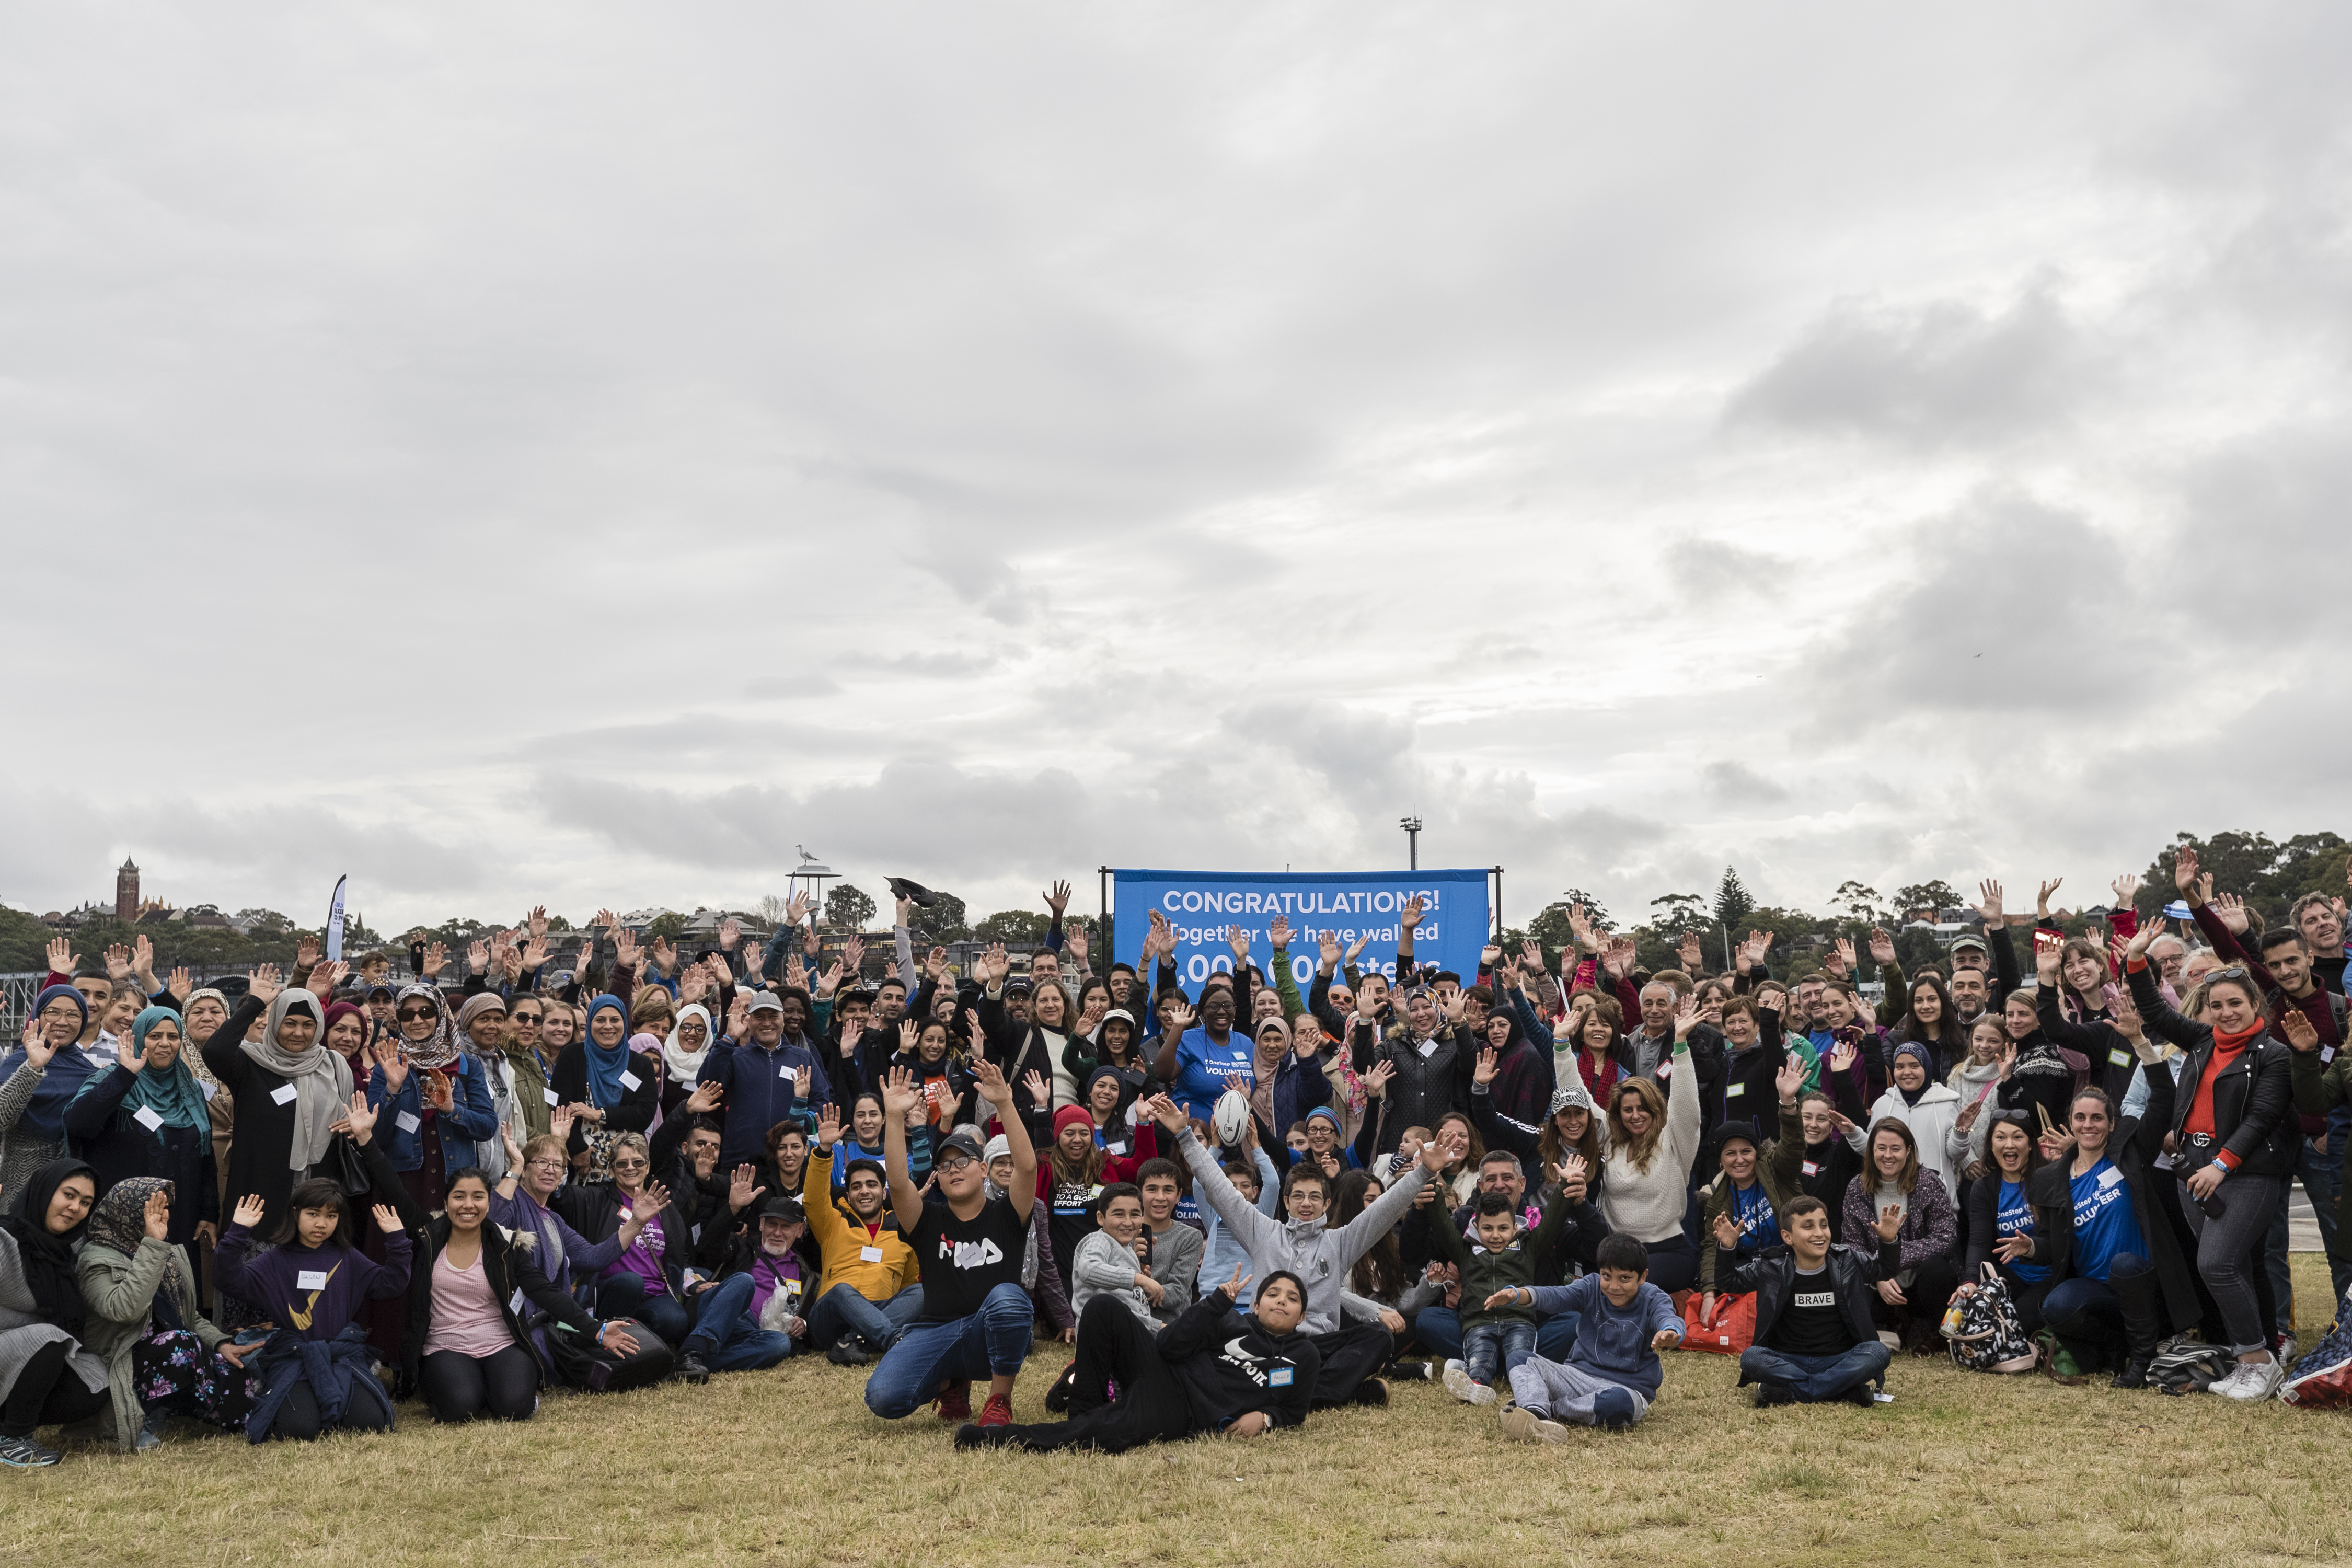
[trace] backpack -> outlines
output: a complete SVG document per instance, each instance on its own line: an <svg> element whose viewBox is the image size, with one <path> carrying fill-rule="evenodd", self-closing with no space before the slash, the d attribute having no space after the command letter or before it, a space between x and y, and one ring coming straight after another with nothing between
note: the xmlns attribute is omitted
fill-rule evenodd
<svg viewBox="0 0 2352 1568"><path fill-rule="evenodd" d="M2032 1371L2037 1362L2037 1347L2023 1331L2020 1315L2010 1297L2008 1284L1991 1262L1984 1264L1984 1279L1971 1293L1954 1301L1946 1313L1940 1329L1953 1361L1962 1370L2008 1374Z"/></svg>
<svg viewBox="0 0 2352 1568"><path fill-rule="evenodd" d="M2282 1403L2311 1409L2340 1408L2352 1404L2352 1295L2348 1295L2346 1302L2339 1305L2338 1315L2313 1352L2297 1362L2278 1396Z"/></svg>
<svg viewBox="0 0 2352 1568"><path fill-rule="evenodd" d="M2149 1384L2168 1394L2203 1393L2235 1369L2237 1357L2228 1347L2197 1342L2183 1334L2165 1342L2150 1363L2147 1375Z"/></svg>

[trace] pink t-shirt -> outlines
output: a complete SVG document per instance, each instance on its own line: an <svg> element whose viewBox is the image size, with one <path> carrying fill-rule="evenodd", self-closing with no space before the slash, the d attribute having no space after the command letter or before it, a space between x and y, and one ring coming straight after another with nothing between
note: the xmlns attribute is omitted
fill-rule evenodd
<svg viewBox="0 0 2352 1568"><path fill-rule="evenodd" d="M431 1281L432 1321L423 1352L450 1351L483 1359L517 1344L491 1292L479 1256L469 1268L457 1268L445 1250L433 1265Z"/></svg>

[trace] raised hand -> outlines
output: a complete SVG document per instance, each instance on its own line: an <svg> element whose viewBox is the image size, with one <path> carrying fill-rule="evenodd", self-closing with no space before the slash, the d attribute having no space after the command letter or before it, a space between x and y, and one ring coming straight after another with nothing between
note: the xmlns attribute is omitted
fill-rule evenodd
<svg viewBox="0 0 2352 1568"><path fill-rule="evenodd" d="M347 963L341 960L315 964L305 985L322 1002L328 1000L348 974L350 966Z"/></svg>
<svg viewBox="0 0 2352 1568"><path fill-rule="evenodd" d="M1756 996L1756 1004L1761 1009L1777 1016L1784 1012L1788 994L1783 990L1760 990Z"/></svg>
<svg viewBox="0 0 2352 1568"><path fill-rule="evenodd" d="M1586 1194L1590 1169L1582 1154L1570 1149L1552 1168L1552 1173L1564 1199L1572 1204L1582 1202Z"/></svg>
<svg viewBox="0 0 2352 1568"><path fill-rule="evenodd" d="M1457 1127L1433 1139L1421 1153L1421 1163L1433 1175L1439 1173L1449 1164L1465 1156L1467 1145L1465 1134Z"/></svg>
<svg viewBox="0 0 2352 1568"><path fill-rule="evenodd" d="M1988 931L2003 928L2005 924L2002 905L2002 887L1999 881L1987 879L1980 882L1980 899L1975 907L1982 917L1984 929Z"/></svg>
<svg viewBox="0 0 2352 1568"><path fill-rule="evenodd" d="M1474 1084L1482 1087L1490 1086L1497 1074L1498 1051L1489 1045L1480 1050L1474 1071Z"/></svg>
<svg viewBox="0 0 2352 1568"><path fill-rule="evenodd" d="M1345 954L1345 963L1353 966L1370 942L1370 934L1368 931L1357 938L1347 949Z"/></svg>
<svg viewBox="0 0 2352 1568"><path fill-rule="evenodd" d="M686 1099L685 1112L689 1115L709 1113L717 1110L723 1096L723 1086L716 1080L699 1082Z"/></svg>
<svg viewBox="0 0 2352 1568"><path fill-rule="evenodd" d="M1418 892L1410 898L1401 910L1400 922L1409 931L1418 925L1425 908L1423 898Z"/></svg>
<svg viewBox="0 0 2352 1568"><path fill-rule="evenodd" d="M690 966L679 978L679 998L681 1005L689 1005L700 1001L709 992L709 983L707 973L700 965Z"/></svg>
<svg viewBox="0 0 2352 1568"><path fill-rule="evenodd" d="M2053 986L2060 981L2063 947L2058 942L2040 940L2043 933L2038 931L2034 951L2037 983L2043 986Z"/></svg>
<svg viewBox="0 0 2352 1568"><path fill-rule="evenodd" d="M1001 941L991 944L981 958L980 966L985 977L984 984L992 991L1002 987L1010 970L1010 964L1005 945Z"/></svg>
<svg viewBox="0 0 2352 1568"><path fill-rule="evenodd" d="M306 933L298 940L297 967L307 967L317 963L321 950L319 939Z"/></svg>
<svg viewBox="0 0 2352 1568"><path fill-rule="evenodd" d="M521 1149L515 1140L510 1123L501 1122L500 1127L500 1140L509 1172L519 1178L523 1169L524 1162Z"/></svg>
<svg viewBox="0 0 2352 1568"><path fill-rule="evenodd" d="M795 1100L805 1100L813 1083L813 1067L803 1064L794 1068Z"/></svg>
<svg viewBox="0 0 2352 1568"><path fill-rule="evenodd" d="M147 1238L159 1242L167 1241L169 1225L170 1199L164 1191L159 1189L151 1194L143 1205L142 1214L143 1232Z"/></svg>
<svg viewBox="0 0 2352 1568"><path fill-rule="evenodd" d="M2316 1050L2319 1043L2316 1030L2311 1019L2299 1008L2290 1006L2285 1009L2280 1020L2282 1029L2288 1044L2294 1051L2307 1053Z"/></svg>
<svg viewBox="0 0 2352 1568"><path fill-rule="evenodd" d="M428 944L425 953L422 972L425 978L429 982L436 979L446 962L446 951L445 943L436 941Z"/></svg>
<svg viewBox="0 0 2352 1568"><path fill-rule="evenodd" d="M232 1223L250 1230L258 1226L264 1215L266 1207L264 1200L258 1194L247 1194L241 1197L233 1212Z"/></svg>
<svg viewBox="0 0 2352 1568"><path fill-rule="evenodd" d="M1162 1093L1151 1097L1143 1102L1143 1110L1171 1134L1180 1133L1184 1130L1186 1123L1183 1114L1168 1095Z"/></svg>
<svg viewBox="0 0 2352 1568"><path fill-rule="evenodd" d="M1964 1133L1971 1131L1980 1115L1985 1101L1979 1097L1970 1101L1957 1117L1955 1122L1956 1130Z"/></svg>
<svg viewBox="0 0 2352 1568"><path fill-rule="evenodd" d="M2142 881L2137 874L2126 872L2116 877L2110 885L2113 900L2112 907L2122 911L2134 908L2134 898Z"/></svg>
<svg viewBox="0 0 2352 1568"><path fill-rule="evenodd" d="M2140 922L2135 933L2124 949L2124 956L2126 961L2143 958L2150 945L2166 932L2166 922L2160 919L2152 919Z"/></svg>
<svg viewBox="0 0 2352 1568"><path fill-rule="evenodd" d="M1675 1021L1675 1038L1677 1043L1686 1042L1691 1032L1699 1021L1698 1005L1695 994L1683 998L1677 1009Z"/></svg>
<svg viewBox="0 0 2352 1568"><path fill-rule="evenodd" d="M372 1212L379 1229L387 1236L399 1234L403 1228L395 1209L384 1205L374 1205Z"/></svg>
<svg viewBox="0 0 2352 1568"><path fill-rule="evenodd" d="M1700 939L1696 931L1685 931L1677 945L1677 953L1685 973L1696 973L1703 963L1703 949Z"/></svg>
<svg viewBox="0 0 2352 1568"><path fill-rule="evenodd" d="M420 1086L425 1089L427 1100L437 1112L447 1112L453 1109L454 1100L451 1078L439 1071L426 1071Z"/></svg>
<svg viewBox="0 0 2352 1568"><path fill-rule="evenodd" d="M819 976L814 994L818 999L831 998L838 989L844 977L844 963L838 959Z"/></svg>
<svg viewBox="0 0 2352 1568"><path fill-rule="evenodd" d="M805 991L809 988L805 963L799 952L787 952L783 970L783 984L788 989Z"/></svg>
<svg viewBox="0 0 2352 1568"><path fill-rule="evenodd" d="M2200 879L2207 892L2207 900L2214 905L2226 928L2233 933L2242 937L2246 934L2251 922L2243 901L2234 895L2223 894L2215 897L2210 894L2210 877Z"/></svg>
<svg viewBox="0 0 2352 1568"><path fill-rule="evenodd" d="M1013 1113L1013 1100L1012 1087L1004 1079L1001 1070L995 1064L982 1058L974 1060L971 1065L976 1089L982 1098L997 1110L1001 1120L1009 1119Z"/></svg>
<svg viewBox="0 0 2352 1568"><path fill-rule="evenodd" d="M1239 976L1241 969L1247 964L1252 947L1252 933L1244 927L1236 922L1225 928L1228 942L1235 955L1236 963L1235 974Z"/></svg>
<svg viewBox="0 0 2352 1568"><path fill-rule="evenodd" d="M1067 880L1057 880L1041 897L1056 922L1060 921L1072 894L1072 887Z"/></svg>
<svg viewBox="0 0 2352 1568"><path fill-rule="evenodd" d="M1277 914L1270 921L1269 936L1271 948L1277 952L1286 951L1292 931L1286 915Z"/></svg>
<svg viewBox="0 0 2352 1568"><path fill-rule="evenodd" d="M488 963L489 953L488 942L480 939L475 939L467 943L467 955L469 973L480 974L486 972Z"/></svg>
<svg viewBox="0 0 2352 1568"><path fill-rule="evenodd" d="M50 939L46 949L46 956L49 971L54 973L68 975L73 973L79 962L79 956L72 951L71 942L65 937L60 936Z"/></svg>
<svg viewBox="0 0 2352 1568"><path fill-rule="evenodd" d="M1858 1057L1858 1042L1847 1037L1846 1032L1841 1029L1833 1037L1828 1066L1832 1072L1843 1073L1850 1071Z"/></svg>
<svg viewBox="0 0 2352 1568"><path fill-rule="evenodd" d="M1853 942L1848 938L1842 936L1834 940L1828 966L1835 973L1842 974L1851 972L1855 968L1856 953Z"/></svg>
<svg viewBox="0 0 2352 1568"><path fill-rule="evenodd" d="M2047 920L2050 916L2049 900L2063 883L2063 878L2050 879L2040 884L2037 899L2036 912L2038 919Z"/></svg>
<svg viewBox="0 0 2352 1568"><path fill-rule="evenodd" d="M753 1185L754 1171L749 1163L740 1163L730 1173L729 1198L730 1212L738 1214L763 1194L767 1188Z"/></svg>
<svg viewBox="0 0 2352 1568"><path fill-rule="evenodd" d="M185 965L176 966L171 971L168 984L169 991L175 1000L184 1004L192 992L193 984L189 970Z"/></svg>
<svg viewBox="0 0 2352 1568"><path fill-rule="evenodd" d="M861 935L852 931L844 941L842 952L842 963L852 976L861 973L866 944Z"/></svg>
<svg viewBox="0 0 2352 1568"><path fill-rule="evenodd" d="M275 964L262 963L255 967L248 980L248 994L266 1005L273 1002L284 987L280 973Z"/></svg>
<svg viewBox="0 0 2352 1568"><path fill-rule="evenodd" d="M1192 1026L1195 1020L1195 1015L1190 1005L1180 999L1174 1003L1170 1011L1167 1026L1169 1032L1180 1037Z"/></svg>
<svg viewBox="0 0 2352 1568"><path fill-rule="evenodd" d="M1892 964L1897 956L1892 934L1882 928L1873 928L1868 937L1868 951L1874 963L1879 965Z"/></svg>
<svg viewBox="0 0 2352 1568"><path fill-rule="evenodd" d="M1387 1084L1394 1075L1396 1069L1393 1063L1383 1058L1360 1076L1360 1079L1370 1098L1381 1098Z"/></svg>
<svg viewBox="0 0 2352 1568"><path fill-rule="evenodd" d="M1225 1293L1229 1300L1237 1300L1242 1289L1246 1287L1253 1277L1247 1272L1245 1264L1237 1264L1232 1276L1220 1289Z"/></svg>
<svg viewBox="0 0 2352 1568"><path fill-rule="evenodd" d="M1713 1234L1720 1250L1737 1250L1738 1237L1738 1227L1727 1210L1717 1215L1713 1222Z"/></svg>
<svg viewBox="0 0 2352 1568"><path fill-rule="evenodd" d="M1084 926L1073 924L1066 931L1066 951L1076 965L1083 968L1087 963L1090 950L1090 940Z"/></svg>
<svg viewBox="0 0 2352 1568"><path fill-rule="evenodd" d="M1253 1086L1249 1080L1238 1073L1226 1073L1223 1079L1223 1088L1226 1092L1240 1094L1246 1099L1250 1095Z"/></svg>
<svg viewBox="0 0 2352 1568"><path fill-rule="evenodd" d="M1785 1105L1794 1102L1802 1085L1805 1075L1805 1067L1801 1058L1790 1052L1785 1056L1775 1079L1779 1100Z"/></svg>
<svg viewBox="0 0 2352 1568"><path fill-rule="evenodd" d="M1319 932L1318 939L1318 973L1327 977L1336 974L1342 951L1334 931L1326 930Z"/></svg>
<svg viewBox="0 0 2352 1568"><path fill-rule="evenodd" d="M131 973L140 977L152 988L152 979L153 948L150 938L143 933L136 936L132 946Z"/></svg>
<svg viewBox="0 0 2352 1568"><path fill-rule="evenodd" d="M1621 979L1631 973L1636 964L1636 944L1631 937L1612 936L1604 963L1612 977Z"/></svg>
<svg viewBox="0 0 2352 1568"><path fill-rule="evenodd" d="M1024 1074L1022 1083L1030 1094L1033 1105L1043 1108L1050 1103L1050 1085L1044 1076L1034 1068Z"/></svg>
<svg viewBox="0 0 2352 1568"><path fill-rule="evenodd" d="M839 1141L842 1124L839 1106L828 1103L820 1109L818 1113L817 1142L820 1150L827 1150Z"/></svg>
<svg viewBox="0 0 2352 1568"><path fill-rule="evenodd" d="M1747 938L1746 950L1751 963L1761 963L1768 957L1775 934L1768 931L1752 931Z"/></svg>
<svg viewBox="0 0 2352 1568"><path fill-rule="evenodd" d="M1906 1211L1902 1207L1890 1205L1882 1208L1875 1227L1880 1239L1885 1242L1893 1242L1898 1239Z"/></svg>

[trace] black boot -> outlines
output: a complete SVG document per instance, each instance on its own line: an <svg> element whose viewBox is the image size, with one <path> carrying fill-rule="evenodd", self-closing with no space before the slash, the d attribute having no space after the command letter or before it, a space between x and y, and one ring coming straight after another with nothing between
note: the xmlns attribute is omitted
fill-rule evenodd
<svg viewBox="0 0 2352 1568"><path fill-rule="evenodd" d="M2147 1386L2147 1371L2163 1333L2155 1275L2144 1272L2111 1274L2110 1281L2124 1319L2126 1345L2123 1365L2111 1381L2112 1388L2142 1390Z"/></svg>

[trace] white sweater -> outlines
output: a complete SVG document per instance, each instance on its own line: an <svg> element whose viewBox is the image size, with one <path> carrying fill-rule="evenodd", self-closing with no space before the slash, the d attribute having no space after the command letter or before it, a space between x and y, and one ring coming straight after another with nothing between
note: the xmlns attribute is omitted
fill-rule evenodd
<svg viewBox="0 0 2352 1568"><path fill-rule="evenodd" d="M1667 1105L1664 1128L1646 1173L1638 1169L1622 1149L1611 1149L1603 1157L1604 1174L1600 1206L1611 1230L1629 1234L1649 1245L1681 1236L1690 1168L1701 1144L1698 1069L1685 1049L1677 1047L1666 1076Z"/></svg>
<svg viewBox="0 0 2352 1568"><path fill-rule="evenodd" d="M1959 1094L1946 1084L1931 1083L1924 1089L1916 1105L1906 1105L1899 1090L1891 1088L1872 1106L1866 1125L1874 1126L1884 1117L1906 1122L1913 1133L1921 1166L1937 1173L1949 1195L1959 1192L1958 1172L1969 1159L1969 1134L1956 1131L1957 1118L1963 1105Z"/></svg>

